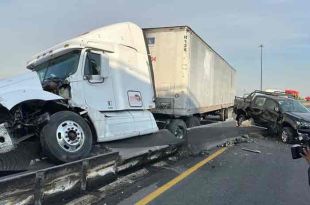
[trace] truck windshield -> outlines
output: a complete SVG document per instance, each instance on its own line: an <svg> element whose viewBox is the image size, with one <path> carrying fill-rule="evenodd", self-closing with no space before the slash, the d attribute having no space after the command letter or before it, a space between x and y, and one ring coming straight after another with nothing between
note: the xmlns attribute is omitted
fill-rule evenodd
<svg viewBox="0 0 310 205"><path fill-rule="evenodd" d="M279 101L280 106L283 111L286 112L294 112L305 113L310 112L306 107L299 102L295 100L290 99L286 99L288 100Z"/></svg>
<svg viewBox="0 0 310 205"><path fill-rule="evenodd" d="M65 79L71 75L76 72L78 65L81 51L80 50L76 50L71 52L70 52L56 58L50 60L41 64L36 66L34 69L38 74L41 81L42 82L47 79L57 78L60 79Z"/></svg>

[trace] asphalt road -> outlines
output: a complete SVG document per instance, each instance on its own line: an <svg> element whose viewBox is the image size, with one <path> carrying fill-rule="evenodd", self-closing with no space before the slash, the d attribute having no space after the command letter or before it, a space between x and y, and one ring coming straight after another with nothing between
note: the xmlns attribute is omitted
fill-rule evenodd
<svg viewBox="0 0 310 205"><path fill-rule="evenodd" d="M308 205L310 202L310 191L308 183L307 172L308 165L302 160L292 160L290 154L290 147L280 142L275 139L265 138L255 135L252 142L239 144L228 148L225 152L195 171L187 177L166 190L152 201L150 204L216 204L236 204L240 205L259 204L303 204ZM143 168L141 176L136 178L128 183L123 184L120 189L106 197L98 204L134 204L138 202L151 194L160 187L176 177L208 156L201 154L178 160L172 157L170 160L160 162ZM247 148L261 151L261 153L254 153L242 150L241 148Z"/></svg>

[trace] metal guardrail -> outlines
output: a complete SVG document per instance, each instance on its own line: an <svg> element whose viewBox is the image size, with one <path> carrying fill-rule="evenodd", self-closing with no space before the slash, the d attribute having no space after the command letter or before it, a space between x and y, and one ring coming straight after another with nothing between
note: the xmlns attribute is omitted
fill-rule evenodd
<svg viewBox="0 0 310 205"><path fill-rule="evenodd" d="M27 204L32 204L39 205L48 203L49 204L59 204L61 201L71 199L75 196L89 190L104 186L110 183L116 179L118 174L131 168L139 166L159 159L163 157L168 156L176 152L178 147L177 145L173 146L167 146L163 148L153 149L124 160L122 160L117 152L107 153L60 165L50 167L45 169L7 176L7 177L0 178L0 205L5 204L18 204L22 205Z"/></svg>
<svg viewBox="0 0 310 205"><path fill-rule="evenodd" d="M106 183L116 177L116 163L119 159L119 156L117 152L112 152L114 153L103 154L64 164L36 171L28 172L11 176L8 176L0 179L0 204L34 204L39 205L45 202L51 201L56 197L61 198L64 194L67 196L82 192L94 185L96 183Z"/></svg>

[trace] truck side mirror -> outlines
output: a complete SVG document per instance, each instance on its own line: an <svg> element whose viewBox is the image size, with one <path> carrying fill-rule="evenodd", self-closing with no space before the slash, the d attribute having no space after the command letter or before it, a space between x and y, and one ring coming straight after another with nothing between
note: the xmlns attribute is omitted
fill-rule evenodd
<svg viewBox="0 0 310 205"><path fill-rule="evenodd" d="M108 55L101 51L90 51L86 53L86 58L84 70L84 79L89 81L87 82L91 83L103 83L105 78L109 77L109 60Z"/></svg>
<svg viewBox="0 0 310 205"><path fill-rule="evenodd" d="M108 55L106 53L102 53L101 56L101 72L100 74L102 78L107 78L109 75L110 74L109 59Z"/></svg>

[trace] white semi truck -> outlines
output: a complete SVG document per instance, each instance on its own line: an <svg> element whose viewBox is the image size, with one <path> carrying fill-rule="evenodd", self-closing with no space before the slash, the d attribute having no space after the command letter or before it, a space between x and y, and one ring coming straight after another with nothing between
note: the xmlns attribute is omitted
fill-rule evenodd
<svg viewBox="0 0 310 205"><path fill-rule="evenodd" d="M183 138L186 134L186 122L188 126L199 125L199 119L211 112L222 112L232 105L235 93L235 70L205 43L188 27L178 27L143 30L133 23L121 23L100 28L59 44L36 55L28 62L27 67L31 72L23 75L0 81L0 153L6 153L16 148L20 142L36 137L40 139L43 152L52 160L66 162L82 158L89 154L94 143L118 140L135 136L145 135L157 132L159 123L168 129L179 138Z"/></svg>

